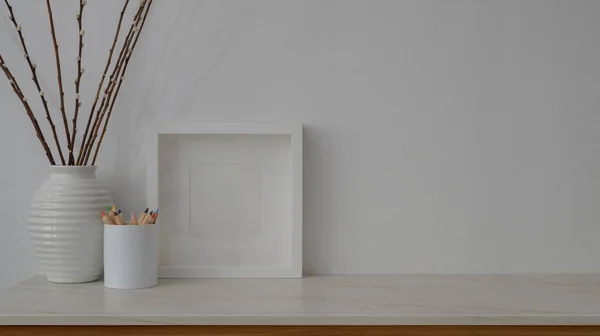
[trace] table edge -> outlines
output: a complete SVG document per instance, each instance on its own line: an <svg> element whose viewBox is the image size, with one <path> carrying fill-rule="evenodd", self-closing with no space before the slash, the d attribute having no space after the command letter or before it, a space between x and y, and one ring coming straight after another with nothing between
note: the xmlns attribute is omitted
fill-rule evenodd
<svg viewBox="0 0 600 336"><path fill-rule="evenodd" d="M5 314L0 317L0 325L225 325L346 325L350 326L363 325L415 325L530 325L534 326L549 325L600 325L600 315L466 315L320 315L289 315L285 316L263 315L169 315L113 314L109 315L89 314L52 315L48 314L17 314L11 315Z"/></svg>

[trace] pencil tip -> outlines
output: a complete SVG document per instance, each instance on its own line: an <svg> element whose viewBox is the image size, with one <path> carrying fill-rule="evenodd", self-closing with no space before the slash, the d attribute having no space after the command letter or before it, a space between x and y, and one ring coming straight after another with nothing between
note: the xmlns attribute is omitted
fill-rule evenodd
<svg viewBox="0 0 600 336"><path fill-rule="evenodd" d="M121 212L121 209L119 209L117 214L119 214L117 215L121 214L122 210Z"/></svg>
<svg viewBox="0 0 600 336"><path fill-rule="evenodd" d="M149 209L150 208L146 208L144 212L144 213L148 213Z"/></svg>
<svg viewBox="0 0 600 336"><path fill-rule="evenodd" d="M105 215L103 211L101 211L100 210L101 216L105 216Z"/></svg>

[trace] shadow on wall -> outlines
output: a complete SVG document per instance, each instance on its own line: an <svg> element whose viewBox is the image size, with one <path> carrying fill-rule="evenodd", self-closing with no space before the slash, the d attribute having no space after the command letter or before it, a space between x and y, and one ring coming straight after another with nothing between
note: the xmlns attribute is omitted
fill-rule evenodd
<svg viewBox="0 0 600 336"><path fill-rule="evenodd" d="M321 269L331 263L330 257L331 253L326 249L330 244L331 240L335 239L331 226L332 222L332 211L331 213L332 199L331 185L333 178L332 159L331 141L322 138L329 137L327 131L317 126L305 124L303 128L303 204L303 265L305 274L315 274L317 269Z"/></svg>

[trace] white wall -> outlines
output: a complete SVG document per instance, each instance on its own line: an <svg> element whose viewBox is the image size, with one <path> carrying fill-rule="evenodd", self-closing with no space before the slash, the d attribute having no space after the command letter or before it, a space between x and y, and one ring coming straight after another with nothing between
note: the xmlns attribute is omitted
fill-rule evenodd
<svg viewBox="0 0 600 336"><path fill-rule="evenodd" d="M144 132L147 122L158 120L181 121L297 121L305 123L305 242L305 273L518 273L600 272L600 134L600 36L600 1L503 0L323 1L175 1L157 0L131 67L101 157L100 174L123 207L143 207L145 194ZM33 192L46 175L44 157L21 107L5 82L0 87L0 153L4 159L0 174L0 208L4 218L0 238L0 289L34 274L37 269L27 241L26 210ZM122 1L90 0L86 22L84 100L89 108ZM44 1L13 1L50 94L57 92ZM72 107L76 27L76 1L55 1L69 96L68 104ZM7 19L0 19L0 49L24 84L29 76Z"/></svg>

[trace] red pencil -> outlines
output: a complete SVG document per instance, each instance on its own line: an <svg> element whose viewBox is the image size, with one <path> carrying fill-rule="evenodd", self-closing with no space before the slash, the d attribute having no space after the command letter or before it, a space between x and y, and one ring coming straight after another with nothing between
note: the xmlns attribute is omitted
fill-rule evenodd
<svg viewBox="0 0 600 336"><path fill-rule="evenodd" d="M107 224L114 224L109 216L108 217L105 213L101 211L100 214L101 212L101 217L104 223Z"/></svg>

